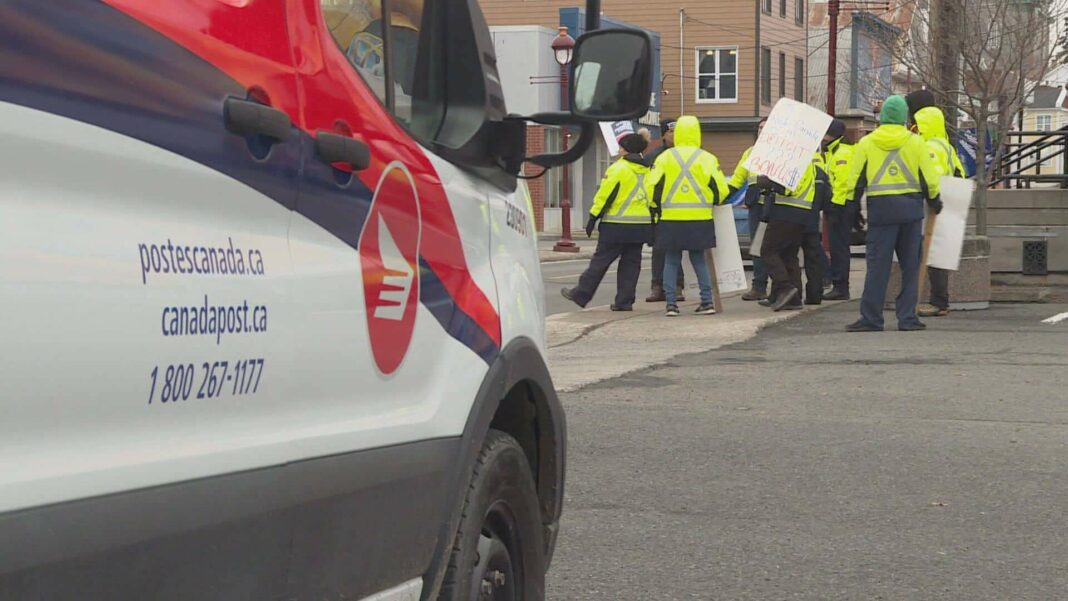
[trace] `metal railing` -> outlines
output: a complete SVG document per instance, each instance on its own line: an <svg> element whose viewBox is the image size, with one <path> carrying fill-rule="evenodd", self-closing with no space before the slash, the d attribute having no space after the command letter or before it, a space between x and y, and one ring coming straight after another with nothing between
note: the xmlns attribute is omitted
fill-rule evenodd
<svg viewBox="0 0 1068 601"><path fill-rule="evenodd" d="M1031 188L1033 184L1051 184L1063 188L1068 188L1068 125L1058 130L1048 131L1013 131L1005 134L1004 153L994 171L990 186L1010 188Z"/></svg>

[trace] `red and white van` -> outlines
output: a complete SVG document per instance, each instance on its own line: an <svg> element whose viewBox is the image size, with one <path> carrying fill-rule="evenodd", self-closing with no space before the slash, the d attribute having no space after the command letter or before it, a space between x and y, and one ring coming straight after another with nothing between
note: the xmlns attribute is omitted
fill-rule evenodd
<svg viewBox="0 0 1068 601"><path fill-rule="evenodd" d="M541 599L561 512L566 424L545 363L543 294L529 202L516 176L524 159L549 167L577 158L584 144L564 156L524 157L524 119L506 114L488 30L474 0L4 0L0 10L0 600ZM647 36L621 30L590 32L576 46L575 111L525 118L574 125L588 138L596 121L636 117L649 97Z"/></svg>

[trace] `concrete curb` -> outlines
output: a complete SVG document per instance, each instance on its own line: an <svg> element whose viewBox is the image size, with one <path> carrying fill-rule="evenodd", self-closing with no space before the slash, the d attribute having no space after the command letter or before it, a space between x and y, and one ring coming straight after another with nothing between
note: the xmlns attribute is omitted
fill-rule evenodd
<svg viewBox="0 0 1068 601"><path fill-rule="evenodd" d="M557 252L550 250L539 250L539 262L544 263L577 260L588 260L592 258L594 254L594 249L582 249L577 253Z"/></svg>

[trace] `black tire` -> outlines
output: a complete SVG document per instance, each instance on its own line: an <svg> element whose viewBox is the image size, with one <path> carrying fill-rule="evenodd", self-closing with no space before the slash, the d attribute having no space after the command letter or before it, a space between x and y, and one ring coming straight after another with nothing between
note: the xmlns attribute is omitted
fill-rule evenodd
<svg viewBox="0 0 1068 601"><path fill-rule="evenodd" d="M489 430L475 464L439 599L443 601L544 601L545 566L544 547L539 502L530 468L524 453L514 438L498 430Z"/></svg>

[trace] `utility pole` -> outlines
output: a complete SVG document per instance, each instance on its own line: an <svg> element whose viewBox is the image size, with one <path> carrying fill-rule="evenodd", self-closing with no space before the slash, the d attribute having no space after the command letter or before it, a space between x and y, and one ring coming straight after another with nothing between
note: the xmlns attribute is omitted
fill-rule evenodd
<svg viewBox="0 0 1068 601"><path fill-rule="evenodd" d="M836 113L836 89L838 33L838 18L840 10L840 0L829 0L828 5L829 29L828 60L827 99L827 105L826 112L833 117Z"/></svg>

